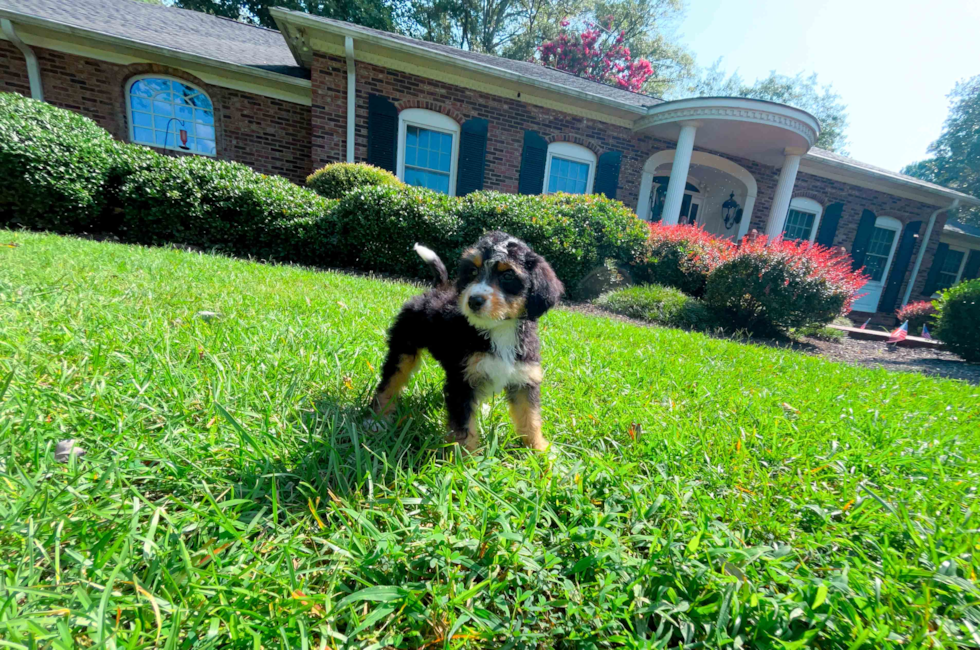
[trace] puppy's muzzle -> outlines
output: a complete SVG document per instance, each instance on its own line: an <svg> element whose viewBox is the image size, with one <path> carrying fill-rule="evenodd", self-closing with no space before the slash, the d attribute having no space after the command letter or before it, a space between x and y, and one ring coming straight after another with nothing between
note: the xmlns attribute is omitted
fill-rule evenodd
<svg viewBox="0 0 980 650"><path fill-rule="evenodd" d="M487 301L486 297L482 295L471 295L468 299L468 308L474 312L479 312L486 303Z"/></svg>

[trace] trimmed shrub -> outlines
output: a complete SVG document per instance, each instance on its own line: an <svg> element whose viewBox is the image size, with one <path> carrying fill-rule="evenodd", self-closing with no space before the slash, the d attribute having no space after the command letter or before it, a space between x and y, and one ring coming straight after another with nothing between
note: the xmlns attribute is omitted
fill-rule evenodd
<svg viewBox="0 0 980 650"><path fill-rule="evenodd" d="M564 283L569 296L578 296L580 283L592 272L604 266L607 259L630 265L638 264L645 256L647 232L643 222L621 203L598 195L575 195L563 194L536 196L513 195L494 192L475 192L456 200L455 210L462 224L461 245L469 245L486 231L501 230L525 241L537 252L546 258Z"/></svg>
<svg viewBox="0 0 980 650"><path fill-rule="evenodd" d="M734 246L731 241L713 235L696 225L664 225L660 223L649 223L650 254L646 261L640 268L640 280L674 287L694 297L703 297L709 273L730 253Z"/></svg>
<svg viewBox="0 0 980 650"><path fill-rule="evenodd" d="M459 255L462 245L460 237L461 223L453 211L453 198L426 189L407 186L375 186L360 188L345 195L340 201L334 213L338 229L339 248L336 265L394 274L429 278L429 271L411 248L417 241L437 252L451 270L454 259Z"/></svg>
<svg viewBox="0 0 980 650"><path fill-rule="evenodd" d="M325 166L309 175L306 180L306 186L325 198L340 199L351 190L356 188L381 185L392 186L399 186L403 185L393 173L375 166L361 163L333 163Z"/></svg>
<svg viewBox="0 0 980 650"><path fill-rule="evenodd" d="M745 240L735 249L708 275L704 302L733 327L764 335L782 334L792 328L801 328L829 323L836 317L849 311L857 292L867 280L863 273L852 271L850 257L835 250L802 242L760 237Z"/></svg>
<svg viewBox="0 0 980 650"><path fill-rule="evenodd" d="M112 167L117 144L108 133L88 118L17 94L0 93L0 223L64 232L78 232L95 228L106 203L105 189Z"/></svg>
<svg viewBox="0 0 980 650"><path fill-rule="evenodd" d="M916 335L921 335L923 326L928 324L936 314L936 310L931 302L927 301L911 302L896 311L896 316L901 323L907 320L909 323L909 334Z"/></svg>
<svg viewBox="0 0 980 650"><path fill-rule="evenodd" d="M936 338L942 341L949 350L968 361L980 363L980 279L974 279L957 285L942 292L935 304L937 311L935 332Z"/></svg>
<svg viewBox="0 0 980 650"><path fill-rule="evenodd" d="M710 329L715 323L711 313L699 300L688 295L675 288L653 284L631 287L606 294L595 300L594 304L608 311L637 319L672 327L700 330Z"/></svg>
<svg viewBox="0 0 980 650"><path fill-rule="evenodd" d="M331 222L334 203L278 177L261 175L244 165L195 156L170 157L158 156L148 161L140 160L122 182L117 193L122 212L119 224L119 235L125 240L148 244L174 242L267 258L283 259L283 247L292 248L296 242L283 240L283 222L304 218L327 224ZM325 241L332 244L337 238L327 235Z"/></svg>

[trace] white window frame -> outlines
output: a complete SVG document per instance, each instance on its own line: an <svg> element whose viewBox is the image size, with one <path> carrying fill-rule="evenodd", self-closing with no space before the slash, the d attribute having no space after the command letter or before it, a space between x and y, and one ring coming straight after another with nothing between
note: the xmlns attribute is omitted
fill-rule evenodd
<svg viewBox="0 0 980 650"><path fill-rule="evenodd" d="M954 283L949 287L951 288L959 284L962 280L963 273L970 254L971 249L960 246L949 245L949 250L953 250L964 254L959 266Z"/></svg>
<svg viewBox="0 0 980 650"><path fill-rule="evenodd" d="M402 110L399 114L398 148L396 174L399 179L404 182L405 174L405 157L407 134L407 129L409 125L450 134L453 139L450 170L449 175L449 196L455 196L461 126L452 118L441 113L425 109L414 108Z"/></svg>
<svg viewBox="0 0 980 650"><path fill-rule="evenodd" d="M809 243L813 244L818 232L821 218L824 207L820 203L813 199L806 197L795 197L791 200L787 215L788 219L789 210L797 210L801 212L815 214L814 222L812 228ZM785 219L784 221L784 233L785 231Z"/></svg>
<svg viewBox="0 0 980 650"><path fill-rule="evenodd" d="M597 155L586 147L568 142L553 142L548 147L542 194L548 194L548 187L553 156L576 162L589 164L589 169L585 194L592 194L597 164Z"/></svg>
<svg viewBox="0 0 980 650"><path fill-rule="evenodd" d="M218 152L217 121L215 117L215 104L209 93L195 84L170 75L149 73L145 74L135 75L128 79L125 85L125 92L124 99L126 107L126 116L128 127L128 137L130 143L137 144L167 151L176 151L181 153L216 158ZM180 149L175 142L173 147L162 147L155 143L138 142L135 137L135 127L132 112L131 90L134 83L146 79L163 79L180 83L195 90L206 97L211 104L211 108L213 124L211 125L215 132L215 154L207 153L194 150L187 151Z"/></svg>

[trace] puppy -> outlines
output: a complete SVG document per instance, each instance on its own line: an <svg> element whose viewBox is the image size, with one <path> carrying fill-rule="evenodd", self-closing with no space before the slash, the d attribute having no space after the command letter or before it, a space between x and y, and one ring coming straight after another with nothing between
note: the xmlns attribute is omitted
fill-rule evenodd
<svg viewBox="0 0 980 650"><path fill-rule="evenodd" d="M434 252L416 243L415 250L434 272L439 286L424 294L413 298L404 305L389 331L387 356L373 403L376 414L385 415L419 363L421 350L427 349L446 371L444 395L448 413L449 439L473 453L480 446L475 419L482 400L505 390L515 430L529 447L540 452L549 446L541 431L540 404L541 364L537 320L558 301L565 290L548 263L523 242L501 231L489 232L462 254L455 285L450 284L445 266Z"/></svg>

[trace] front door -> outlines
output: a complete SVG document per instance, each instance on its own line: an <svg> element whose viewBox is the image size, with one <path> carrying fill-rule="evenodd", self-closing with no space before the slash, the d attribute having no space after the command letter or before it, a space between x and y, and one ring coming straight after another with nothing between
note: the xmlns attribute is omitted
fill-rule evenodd
<svg viewBox="0 0 980 650"><path fill-rule="evenodd" d="M702 202L702 198L691 193L685 193L678 222L681 224L694 224L698 223L698 218Z"/></svg>
<svg viewBox="0 0 980 650"><path fill-rule="evenodd" d="M856 311L869 312L876 312L887 279L899 238L901 224L897 220L887 217L878 217L866 254L864 273L872 279L857 292L866 294L855 302L851 308Z"/></svg>

